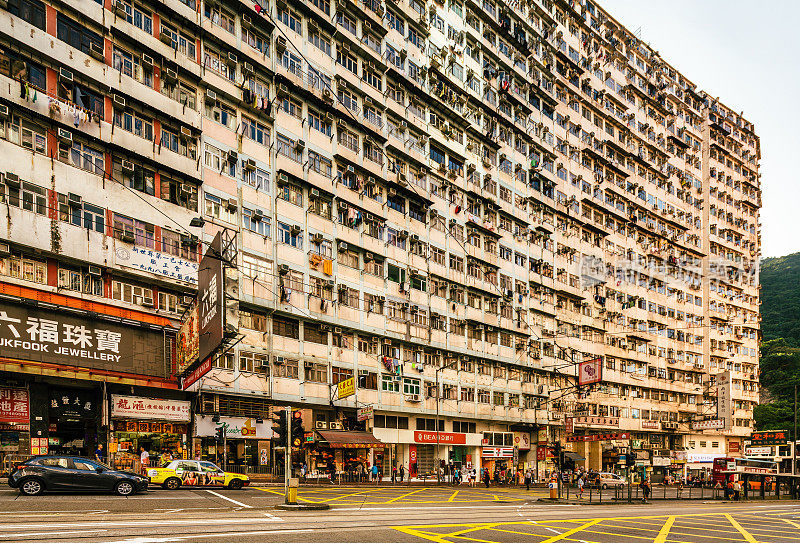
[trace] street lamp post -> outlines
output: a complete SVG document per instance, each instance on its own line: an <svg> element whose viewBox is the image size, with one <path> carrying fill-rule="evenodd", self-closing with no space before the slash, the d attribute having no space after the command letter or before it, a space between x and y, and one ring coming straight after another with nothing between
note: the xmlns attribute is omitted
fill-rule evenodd
<svg viewBox="0 0 800 543"><path fill-rule="evenodd" d="M439 372L452 366L457 362L457 359L447 364L441 366L435 370L436 400L436 422L435 420L436 428L436 460L439 461L439 456L440 448L439 450L440 438L440 428L439 424L440 416L439 405L440 401L439 378ZM441 484L441 475L439 466L435 466L437 477L437 484Z"/></svg>

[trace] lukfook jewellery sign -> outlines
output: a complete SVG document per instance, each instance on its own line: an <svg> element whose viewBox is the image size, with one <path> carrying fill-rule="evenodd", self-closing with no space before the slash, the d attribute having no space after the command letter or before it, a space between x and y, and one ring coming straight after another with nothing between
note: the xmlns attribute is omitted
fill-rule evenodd
<svg viewBox="0 0 800 543"><path fill-rule="evenodd" d="M130 325L82 317L64 312L33 307L0 303L0 355L9 358L90 368L99 368L147 375L164 376L165 372L163 338L163 332L145 329Z"/></svg>

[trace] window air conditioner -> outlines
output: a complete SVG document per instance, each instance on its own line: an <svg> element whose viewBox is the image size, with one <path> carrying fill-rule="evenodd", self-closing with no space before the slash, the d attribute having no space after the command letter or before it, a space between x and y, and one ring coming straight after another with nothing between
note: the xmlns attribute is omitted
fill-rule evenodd
<svg viewBox="0 0 800 543"><path fill-rule="evenodd" d="M327 422L323 421L316 421L315 425L315 429L319 430L320 429L326 429L329 427L328 426Z"/></svg>

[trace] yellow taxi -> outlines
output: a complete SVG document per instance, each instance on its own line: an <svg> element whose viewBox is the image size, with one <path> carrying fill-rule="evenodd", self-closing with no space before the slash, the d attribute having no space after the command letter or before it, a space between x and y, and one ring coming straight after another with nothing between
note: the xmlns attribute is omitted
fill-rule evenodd
<svg viewBox="0 0 800 543"><path fill-rule="evenodd" d="M151 484L164 486L163 488L172 490L177 489L184 485L190 487L224 487L237 490L250 484L249 478L245 475L236 473L226 472L213 463L208 461L184 460L174 460L164 467L156 468L150 468L146 471Z"/></svg>

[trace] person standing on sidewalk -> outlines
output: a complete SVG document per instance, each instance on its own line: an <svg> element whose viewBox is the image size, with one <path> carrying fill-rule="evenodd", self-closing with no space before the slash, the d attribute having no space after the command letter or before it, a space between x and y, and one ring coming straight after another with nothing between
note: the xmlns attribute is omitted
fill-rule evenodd
<svg viewBox="0 0 800 543"><path fill-rule="evenodd" d="M577 480L578 494L579 499L582 499L584 490L584 477L583 475L579 475Z"/></svg>
<svg viewBox="0 0 800 543"><path fill-rule="evenodd" d="M486 488L489 488L490 484L490 476L489 469L487 468L483 468L483 479Z"/></svg>
<svg viewBox="0 0 800 543"><path fill-rule="evenodd" d="M376 484L377 485L379 481L378 478L378 469L377 464L373 464L372 469L371 467L372 477L373 480Z"/></svg>
<svg viewBox="0 0 800 543"><path fill-rule="evenodd" d="M733 490L734 498L733 496L734 501L739 501L742 488L741 482L737 479L733 484Z"/></svg>
<svg viewBox="0 0 800 543"><path fill-rule="evenodd" d="M399 482L402 483L404 479L405 473L404 463L403 465L401 462L399 469Z"/></svg>
<svg viewBox="0 0 800 543"><path fill-rule="evenodd" d="M526 488L526 492L530 490L531 480L531 471L530 469L525 472L524 477L524 483Z"/></svg>

